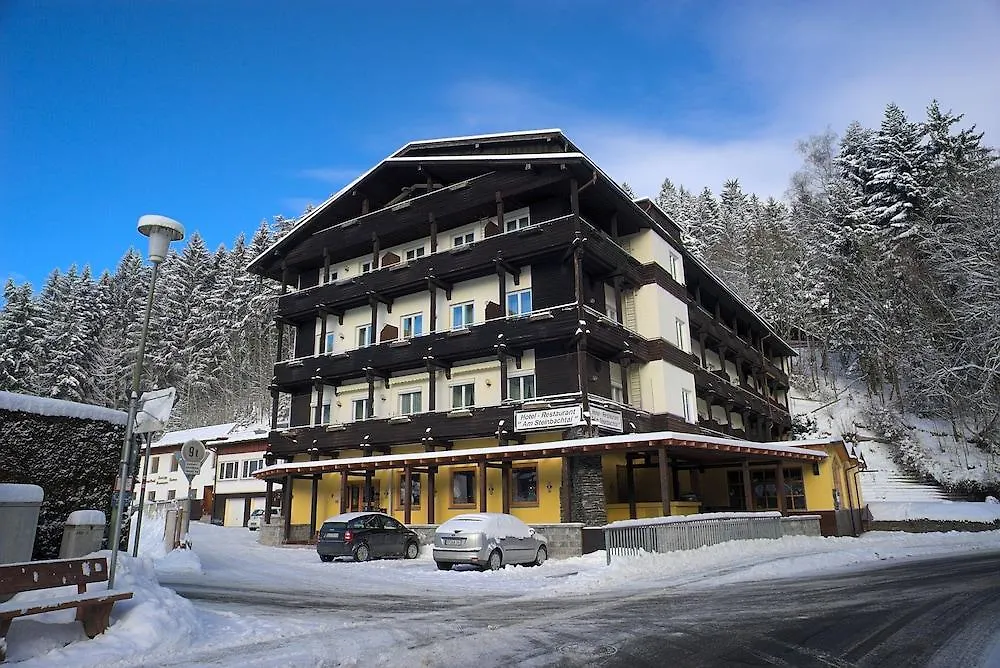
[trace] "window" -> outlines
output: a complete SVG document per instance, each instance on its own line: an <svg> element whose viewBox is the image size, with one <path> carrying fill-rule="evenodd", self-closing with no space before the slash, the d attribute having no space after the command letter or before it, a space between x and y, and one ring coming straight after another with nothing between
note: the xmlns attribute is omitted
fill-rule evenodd
<svg viewBox="0 0 1000 668"><path fill-rule="evenodd" d="M321 416L321 424L328 424L331 422L332 414L332 410L331 403L325 403L322 405Z"/></svg>
<svg viewBox="0 0 1000 668"><path fill-rule="evenodd" d="M412 248L405 251L405 257L406 261L411 261L416 259L425 255L425 247L421 246L421 247Z"/></svg>
<svg viewBox="0 0 1000 668"><path fill-rule="evenodd" d="M685 345L687 337L686 323L680 319L675 319L676 339L676 346L682 350L687 351L687 346Z"/></svg>
<svg viewBox="0 0 1000 668"><path fill-rule="evenodd" d="M169 457L170 465L170 472L174 472L178 471L179 467L179 459L175 456Z"/></svg>
<svg viewBox="0 0 1000 668"><path fill-rule="evenodd" d="M327 283L331 283L336 281L337 279L337 272L335 271L329 271L329 273L325 281Z"/></svg>
<svg viewBox="0 0 1000 668"><path fill-rule="evenodd" d="M150 464L149 473L153 474L158 473L159 465L159 461L160 457L155 456L150 459Z"/></svg>
<svg viewBox="0 0 1000 668"><path fill-rule="evenodd" d="M533 506L538 505L538 476L537 465L515 467L512 469L511 504L516 506L523 505L528 505Z"/></svg>
<svg viewBox="0 0 1000 668"><path fill-rule="evenodd" d="M522 210L505 215L505 231L510 232L527 227L531 224L528 209L522 209Z"/></svg>
<svg viewBox="0 0 1000 668"><path fill-rule="evenodd" d="M622 404L625 403L624 399L623 386L619 384L612 383L611 388L611 397L612 401Z"/></svg>
<svg viewBox="0 0 1000 668"><path fill-rule="evenodd" d="M367 398L352 401L352 409L353 419L356 421L361 421L367 419L369 415L369 402Z"/></svg>
<svg viewBox="0 0 1000 668"><path fill-rule="evenodd" d="M176 491L174 490L168 490L167 495L167 500L174 500L176 497Z"/></svg>
<svg viewBox="0 0 1000 668"><path fill-rule="evenodd" d="M263 459L257 459L255 460L244 460L242 463L242 478L247 479L252 478L254 473L262 468L263 468Z"/></svg>
<svg viewBox="0 0 1000 668"><path fill-rule="evenodd" d="M420 508L421 487L420 474L411 473L411 508ZM400 476L399 493L398 498L400 507L405 506L405 477L401 472Z"/></svg>
<svg viewBox="0 0 1000 668"><path fill-rule="evenodd" d="M401 415L409 415L422 412L422 392L418 390L399 394L400 407L399 411Z"/></svg>
<svg viewBox="0 0 1000 668"><path fill-rule="evenodd" d="M361 348L366 347L372 344L371 333L371 325L363 325L356 328L356 337L357 347Z"/></svg>
<svg viewBox="0 0 1000 668"><path fill-rule="evenodd" d="M469 232L464 234L458 235L453 237L453 247L456 247L473 243L475 239L475 236L474 232Z"/></svg>
<svg viewBox="0 0 1000 668"><path fill-rule="evenodd" d="M671 253L669 255L669 265L668 269L671 276L674 280L679 282L679 258L675 254Z"/></svg>
<svg viewBox="0 0 1000 668"><path fill-rule="evenodd" d="M156 491L152 490L148 492L148 501L153 502L151 501L155 501Z"/></svg>
<svg viewBox="0 0 1000 668"><path fill-rule="evenodd" d="M776 469L751 470L751 489L753 500L754 510L773 510L778 508L777 497L777 484ZM784 472L785 482L785 504L787 509L806 509L806 503L802 473L802 468L786 468ZM741 471L729 471L727 477L730 490L730 507L741 508L745 507L744 489Z"/></svg>
<svg viewBox="0 0 1000 668"><path fill-rule="evenodd" d="M451 506L455 507L466 506L474 506L476 501L476 472L472 470L452 471L452 491Z"/></svg>
<svg viewBox="0 0 1000 668"><path fill-rule="evenodd" d="M692 413L692 393L686 389L682 389L683 416L686 422L692 423L695 422Z"/></svg>
<svg viewBox="0 0 1000 668"><path fill-rule="evenodd" d="M233 480L238 479L239 473L238 462L234 461L220 462L219 469L219 480Z"/></svg>
<svg viewBox="0 0 1000 668"><path fill-rule="evenodd" d="M521 401L531 399L535 397L535 378L534 374L508 377L508 399L515 401Z"/></svg>
<svg viewBox="0 0 1000 668"><path fill-rule="evenodd" d="M474 302L465 302L467 303L457 304L452 306L452 330L468 327L474 324Z"/></svg>
<svg viewBox="0 0 1000 668"><path fill-rule="evenodd" d="M334 348L335 334L334 332L327 332L326 335L323 348L321 352L324 353L328 353L332 352Z"/></svg>
<svg viewBox="0 0 1000 668"><path fill-rule="evenodd" d="M407 339L423 335L422 324L423 320L422 313L406 315L401 318L400 336L404 339Z"/></svg>
<svg viewBox="0 0 1000 668"><path fill-rule="evenodd" d="M474 382L452 386L452 409L465 408L474 407L475 401Z"/></svg>
<svg viewBox="0 0 1000 668"><path fill-rule="evenodd" d="M362 262L360 266L360 270L362 274L369 273L372 271L373 267L371 260L366 262Z"/></svg>
<svg viewBox="0 0 1000 668"><path fill-rule="evenodd" d="M532 310L532 300L531 289L527 289L515 292L512 292L507 295L507 314L511 316L524 315L529 314Z"/></svg>

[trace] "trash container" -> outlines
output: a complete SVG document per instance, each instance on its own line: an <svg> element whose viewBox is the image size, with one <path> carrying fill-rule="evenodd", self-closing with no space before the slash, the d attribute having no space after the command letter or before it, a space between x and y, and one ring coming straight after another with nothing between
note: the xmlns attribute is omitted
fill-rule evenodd
<svg viewBox="0 0 1000 668"><path fill-rule="evenodd" d="M36 485L26 484L0 483L0 526L4 527L0 534L0 564L30 561L32 556L39 511L44 495L42 488Z"/></svg>
<svg viewBox="0 0 1000 668"><path fill-rule="evenodd" d="M81 557L101 549L105 530L105 513L99 510L79 510L71 513L66 521L59 554L59 558L76 558Z"/></svg>

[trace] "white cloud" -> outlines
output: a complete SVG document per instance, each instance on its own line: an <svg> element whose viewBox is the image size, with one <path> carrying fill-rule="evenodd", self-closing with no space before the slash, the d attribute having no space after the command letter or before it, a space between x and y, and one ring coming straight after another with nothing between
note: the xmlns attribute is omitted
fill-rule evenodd
<svg viewBox="0 0 1000 668"><path fill-rule="evenodd" d="M738 178L746 190L780 197L801 161L795 149L797 141L831 128L840 133L853 120L877 126L886 103L896 102L914 118L921 118L930 99L938 99L943 108L966 114L964 125L977 124L991 144L1000 144L1000 78L994 70L1000 61L1000 6L992 0L972 0L954 3L737 3L717 15L708 48L724 63L734 84L755 91L768 105L753 118L735 117L727 108L681 110L685 120L709 113L718 130L715 137L654 125L627 106L617 115L597 115L504 81L464 81L450 89L450 99L463 132L561 127L615 179L628 182L638 194L655 195L664 176L697 191L706 185L716 190L729 178Z"/></svg>

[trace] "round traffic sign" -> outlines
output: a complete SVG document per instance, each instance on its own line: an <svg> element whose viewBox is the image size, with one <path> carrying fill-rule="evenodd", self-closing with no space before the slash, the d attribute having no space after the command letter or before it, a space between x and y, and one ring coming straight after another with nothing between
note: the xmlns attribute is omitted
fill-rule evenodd
<svg viewBox="0 0 1000 668"><path fill-rule="evenodd" d="M190 439L183 444L180 455L182 462L187 462L201 464L206 458L207 453L204 444L195 439Z"/></svg>

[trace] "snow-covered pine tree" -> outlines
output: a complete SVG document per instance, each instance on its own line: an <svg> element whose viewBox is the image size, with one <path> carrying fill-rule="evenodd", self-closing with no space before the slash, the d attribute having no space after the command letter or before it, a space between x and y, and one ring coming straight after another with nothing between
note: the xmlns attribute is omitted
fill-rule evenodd
<svg viewBox="0 0 1000 668"><path fill-rule="evenodd" d="M12 279L8 279L4 288L4 307L0 312L0 390L28 394L36 393L37 388L36 371L42 356L42 331L30 284L17 285Z"/></svg>

